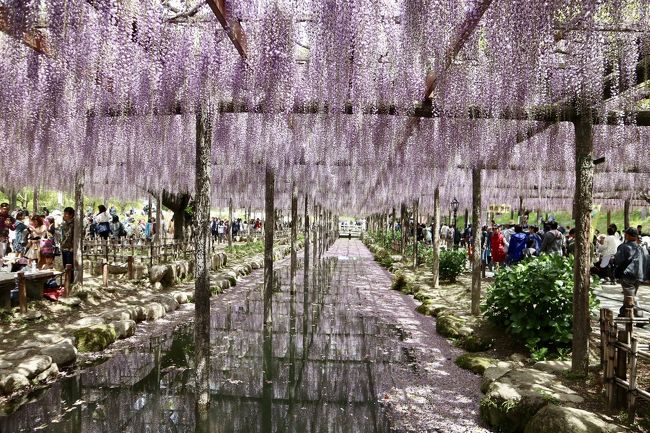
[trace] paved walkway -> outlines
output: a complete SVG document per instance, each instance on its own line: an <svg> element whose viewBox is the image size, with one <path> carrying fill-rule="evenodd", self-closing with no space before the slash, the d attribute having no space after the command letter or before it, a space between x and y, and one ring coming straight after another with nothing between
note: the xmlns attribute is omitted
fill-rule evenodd
<svg viewBox="0 0 650 433"><path fill-rule="evenodd" d="M390 377L380 374L375 380L378 395L384 397L392 427L400 431L435 432L479 432L486 431L478 421L480 377L457 367L452 361L463 352L453 347L442 337L436 333L434 321L415 312L416 305L412 297L390 290L391 275L374 261L371 252L358 240L338 240L325 256L339 258L335 277L336 287L347 296L336 306L340 311L350 310L362 317L377 319L380 333L382 328L393 329L398 337L384 339L372 362L381 362L384 357L383 353L401 353L400 362L391 364Z"/></svg>

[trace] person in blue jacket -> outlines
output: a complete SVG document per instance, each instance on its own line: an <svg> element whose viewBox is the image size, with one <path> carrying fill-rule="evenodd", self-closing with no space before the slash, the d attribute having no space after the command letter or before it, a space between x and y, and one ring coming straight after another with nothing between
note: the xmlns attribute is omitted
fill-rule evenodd
<svg viewBox="0 0 650 433"><path fill-rule="evenodd" d="M523 258L523 254L526 247L528 236L524 233L521 225L515 225L515 233L511 235L510 242L509 241L507 263L512 264L519 262Z"/></svg>

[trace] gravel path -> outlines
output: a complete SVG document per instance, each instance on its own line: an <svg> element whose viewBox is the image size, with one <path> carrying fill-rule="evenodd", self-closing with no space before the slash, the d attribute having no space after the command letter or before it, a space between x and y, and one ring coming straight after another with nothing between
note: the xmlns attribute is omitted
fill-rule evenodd
<svg viewBox="0 0 650 433"><path fill-rule="evenodd" d="M421 432L483 432L490 431L481 426L478 416L480 393L480 377L458 367L453 362L462 352L436 333L434 319L415 312L416 304L412 297L390 290L391 275L374 261L370 252L359 240L341 240L329 250L325 257L339 257L337 269L337 284L350 290L357 290L359 295L358 303L349 306L365 316L373 316L385 323L395 326L402 338L394 343L399 345L399 350L406 355L407 361L394 365L391 371L392 387L377 390L385 405L392 428L398 431ZM385 385L387 381L378 381L379 386Z"/></svg>

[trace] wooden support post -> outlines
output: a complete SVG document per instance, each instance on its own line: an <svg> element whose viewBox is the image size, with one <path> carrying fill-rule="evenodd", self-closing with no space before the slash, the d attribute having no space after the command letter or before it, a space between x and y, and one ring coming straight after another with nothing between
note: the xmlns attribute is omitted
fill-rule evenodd
<svg viewBox="0 0 650 433"><path fill-rule="evenodd" d="M70 293L70 291L73 275L73 265L71 264L66 264L64 272L65 272L64 277L64 297L68 297Z"/></svg>
<svg viewBox="0 0 650 433"><path fill-rule="evenodd" d="M156 215L155 228L154 241L156 244L160 244L160 240L164 237L164 233L162 233L162 196L161 198L162 192L158 191L156 198Z"/></svg>
<svg viewBox="0 0 650 433"><path fill-rule="evenodd" d="M575 374L586 375L588 371L589 359L589 338L591 331L589 307L590 296L591 238L591 216L593 197L594 166L593 161L593 139L592 116L588 109L588 113L580 114L574 122L575 138L575 196L574 200L576 215L575 221L576 225L574 275L573 310L572 370Z"/></svg>
<svg viewBox="0 0 650 433"><path fill-rule="evenodd" d="M631 338L631 351L629 357L630 376L628 394L628 421L631 425L635 421L636 407L637 378L637 366L638 342L636 338Z"/></svg>
<svg viewBox="0 0 650 433"><path fill-rule="evenodd" d="M630 227L630 199L625 199L624 204L624 225L623 230L624 230Z"/></svg>
<svg viewBox="0 0 650 433"><path fill-rule="evenodd" d="M523 224L523 219L524 213L523 202L524 200L522 196L520 196L519 199L518 218L518 224Z"/></svg>
<svg viewBox="0 0 650 433"><path fill-rule="evenodd" d="M134 259L133 255L131 255L127 257L127 273L129 281L134 279Z"/></svg>
<svg viewBox="0 0 650 433"><path fill-rule="evenodd" d="M275 223L274 192L275 182L275 175L274 170L267 165L265 177L265 227L264 250L264 284L263 289L264 311L264 324L270 326L272 322L272 304L271 300L273 291L273 267L274 263L273 256L273 250Z"/></svg>
<svg viewBox="0 0 650 433"><path fill-rule="evenodd" d="M473 236L472 259L473 264L472 275L471 306L471 313L476 316L480 315L481 283L481 228L480 222L481 214L481 169L472 169L472 238Z"/></svg>
<svg viewBox="0 0 650 433"><path fill-rule="evenodd" d="M74 272L74 283L78 286L83 286L83 242L84 234L83 230L84 212L84 188L85 174L83 169L80 169L75 175L75 185L74 189L75 205L75 213L73 231L73 250Z"/></svg>
<svg viewBox="0 0 650 433"><path fill-rule="evenodd" d="M34 188L33 193L33 215L37 215L40 214L39 209L39 187L37 184Z"/></svg>
<svg viewBox="0 0 650 433"><path fill-rule="evenodd" d="M319 218L318 205L314 203L314 217L312 227L313 225L313 232L314 236L313 245L313 256L312 260L314 264L316 263L318 252L319 239L318 232L318 226L320 223Z"/></svg>
<svg viewBox="0 0 650 433"><path fill-rule="evenodd" d="M606 332L607 330L606 339L600 342L606 347L604 355L605 357L605 365L604 376L609 409L614 409L615 405L615 391L616 387L615 380L615 370L616 352L615 345L617 338L616 325L613 318L613 313L610 309L605 310Z"/></svg>
<svg viewBox="0 0 650 433"><path fill-rule="evenodd" d="M606 220L607 227L609 227L611 224L612 223L611 218L611 209L607 209Z"/></svg>
<svg viewBox="0 0 650 433"><path fill-rule="evenodd" d="M229 198L228 204L229 208L229 215L228 236L228 246L232 248L233 234L233 229L232 231L233 223L233 211L232 198Z"/></svg>
<svg viewBox="0 0 650 433"><path fill-rule="evenodd" d="M419 201L420 200L416 199L413 204L414 222L414 243L413 264L413 268L416 269L418 264L418 241L417 237L419 213Z"/></svg>
<svg viewBox="0 0 650 433"><path fill-rule="evenodd" d="M106 288L108 287L108 262L105 258L102 262L102 277L103 287Z"/></svg>
<svg viewBox="0 0 650 433"><path fill-rule="evenodd" d="M400 254L404 255L406 248L406 236L407 238L406 231L406 207L403 202L400 207L400 227L401 233Z"/></svg>
<svg viewBox="0 0 650 433"><path fill-rule="evenodd" d="M466 207L464 210L464 228L467 228L469 223L469 217L468 210ZM458 223L457 225L459 226Z"/></svg>
<svg viewBox="0 0 650 433"><path fill-rule="evenodd" d="M25 276L24 271L19 271L17 274L18 281L19 297L19 302L20 312L23 314L27 313L27 298L26 287Z"/></svg>
<svg viewBox="0 0 650 433"><path fill-rule="evenodd" d="M308 268L309 266L309 259L310 237L310 223L308 207L308 196L305 192L304 203L304 257L305 279L305 284L306 284Z"/></svg>
<svg viewBox="0 0 650 433"><path fill-rule="evenodd" d="M290 245L291 249L290 268L290 273L291 287L292 293L295 289L294 280L297 264L297 249L296 245L297 241L298 219L298 199L296 186L293 182L291 190L291 232Z"/></svg>
<svg viewBox="0 0 650 433"><path fill-rule="evenodd" d="M627 378L627 362L628 356L624 349L618 348L617 350L616 365L616 378L626 380ZM614 402L616 408L625 408L627 404L627 390L625 390L619 386L614 386L614 393L615 397ZM626 330L618 330L618 341L625 344L630 344L628 331Z"/></svg>
<svg viewBox="0 0 650 433"><path fill-rule="evenodd" d="M432 232L432 288L439 288L439 274L440 252L440 221L441 217L440 206L440 196L439 187L436 185L434 192L434 208Z"/></svg>
<svg viewBox="0 0 650 433"><path fill-rule="evenodd" d="M395 235L396 215L396 210L394 206L392 209L391 228L392 235L391 244L391 250L392 248L392 244L395 240Z"/></svg>
<svg viewBox="0 0 650 433"><path fill-rule="evenodd" d="M212 128L212 115L210 111L200 110L196 116L196 146L195 197L194 239L195 261L195 323L194 328L195 350L195 392L197 396L196 407L198 413L207 413L210 401L210 285L208 244L210 233L209 229L210 213Z"/></svg>

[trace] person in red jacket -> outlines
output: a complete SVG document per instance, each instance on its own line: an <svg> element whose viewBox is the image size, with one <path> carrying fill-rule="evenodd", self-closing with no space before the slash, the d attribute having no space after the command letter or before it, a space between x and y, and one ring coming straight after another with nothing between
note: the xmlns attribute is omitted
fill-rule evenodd
<svg viewBox="0 0 650 433"><path fill-rule="evenodd" d="M505 240L503 235L499 226L495 226L493 234L491 240L491 246L492 258L493 262L498 264L502 264L506 262L506 257Z"/></svg>

